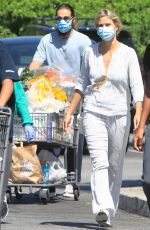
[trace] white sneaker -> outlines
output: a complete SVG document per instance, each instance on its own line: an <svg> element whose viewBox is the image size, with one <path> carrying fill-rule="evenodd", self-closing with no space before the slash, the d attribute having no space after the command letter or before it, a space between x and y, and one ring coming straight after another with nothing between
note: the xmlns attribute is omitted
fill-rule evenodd
<svg viewBox="0 0 150 230"><path fill-rule="evenodd" d="M73 198L74 197L73 186L72 184L67 184L64 191L63 195L64 197L68 197Z"/></svg>
<svg viewBox="0 0 150 230"><path fill-rule="evenodd" d="M110 215L108 211L109 210L100 210L98 214L96 216L96 221L100 226L101 227L111 227L110 220Z"/></svg>
<svg viewBox="0 0 150 230"><path fill-rule="evenodd" d="M0 212L0 217L2 221L6 216L7 216L9 211L8 209L7 198L5 194L4 200L2 204Z"/></svg>

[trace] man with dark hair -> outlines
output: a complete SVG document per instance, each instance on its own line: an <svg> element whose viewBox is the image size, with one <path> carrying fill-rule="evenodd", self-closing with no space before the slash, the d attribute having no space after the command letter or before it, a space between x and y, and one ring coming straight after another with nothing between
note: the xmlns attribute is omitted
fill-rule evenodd
<svg viewBox="0 0 150 230"><path fill-rule="evenodd" d="M57 67L64 71L62 74L66 75L70 75L79 76L84 49L91 44L91 40L85 35L77 31L76 32L77 24L75 15L74 10L69 4L64 3L59 5L56 9L56 30L51 33L44 36L41 40L38 46L32 62L29 67L30 70L33 70L41 66L46 60L50 67ZM84 137L81 133L79 138L78 153L79 161L78 176L78 181L80 181L81 173L81 166L83 150ZM74 197L73 191L73 187L71 185L67 185L63 196ZM70 158L68 161L69 172L74 171L74 165ZM72 154L67 154L72 157Z"/></svg>
<svg viewBox="0 0 150 230"><path fill-rule="evenodd" d="M7 48L5 47L3 43L0 43L0 107L2 107L7 106L11 108L13 114L14 109L15 105L15 96L13 92L13 82L15 81L19 81L19 78L15 66ZM0 218L3 219L8 213L8 209L7 202L5 194L8 182L9 175L10 171L11 162L11 158L12 150L11 152L12 134L12 123L9 137L9 145L7 155L6 164L4 170L3 182L3 186L0 196L1 194L1 200L3 200L2 204L0 204L0 211L1 215Z"/></svg>

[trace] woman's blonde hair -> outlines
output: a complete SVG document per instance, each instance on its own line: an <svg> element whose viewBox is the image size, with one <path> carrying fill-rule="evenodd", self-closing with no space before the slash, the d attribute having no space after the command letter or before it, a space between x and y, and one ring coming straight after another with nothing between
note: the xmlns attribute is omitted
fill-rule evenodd
<svg viewBox="0 0 150 230"><path fill-rule="evenodd" d="M95 26L98 27L98 23L101 17L107 17L112 20L115 25L117 28L117 35L119 34L122 28L122 24L117 14L111 10L107 9L101 9L97 14L95 18Z"/></svg>

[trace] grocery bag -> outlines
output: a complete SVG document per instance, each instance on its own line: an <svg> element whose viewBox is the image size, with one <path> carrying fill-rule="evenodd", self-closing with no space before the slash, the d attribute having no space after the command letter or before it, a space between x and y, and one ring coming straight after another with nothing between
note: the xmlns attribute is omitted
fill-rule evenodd
<svg viewBox="0 0 150 230"><path fill-rule="evenodd" d="M66 179L67 177L66 169L64 168L62 163L59 159L59 158L55 156L52 152L46 149L41 149L39 153L38 152L38 157L40 161L42 169L43 176L43 180L42 183L48 184L55 183L62 180Z"/></svg>
<svg viewBox="0 0 150 230"><path fill-rule="evenodd" d="M55 183L59 181L63 180L67 178L67 174L65 169L63 167L60 161L53 161L55 162L51 162L49 166L49 173L48 177L49 175L48 181L49 179L49 183Z"/></svg>
<svg viewBox="0 0 150 230"><path fill-rule="evenodd" d="M41 167L41 165L37 156L36 153L37 146L32 144L30 144L28 145L16 147L17 146L13 147L12 156L12 162L10 175L10 179L11 179L13 183L17 183L22 184L20 183L30 184L34 184L39 183L42 181L43 177Z"/></svg>

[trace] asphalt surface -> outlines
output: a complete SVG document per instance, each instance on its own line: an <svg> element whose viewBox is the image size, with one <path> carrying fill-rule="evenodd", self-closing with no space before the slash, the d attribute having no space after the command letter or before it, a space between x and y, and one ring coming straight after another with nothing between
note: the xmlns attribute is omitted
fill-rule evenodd
<svg viewBox="0 0 150 230"><path fill-rule="evenodd" d="M38 194L36 189L33 189L32 193L30 193L29 189L23 189L23 196L21 200L17 200L13 194L13 201L9 206L10 211L7 217L1 225L1 230L49 230L53 229L58 230L65 230L69 229L78 230L88 229L90 230L99 229L99 228L95 221L91 208L92 204L91 202L92 200L90 188L90 171L91 167L90 163L90 159L88 155L84 155L83 162L82 178L82 182L80 186L81 195L79 201L74 201L73 198L68 199L64 199L62 195L64 190L64 186L57 186L57 195L55 199L47 203L47 205L44 205L40 202ZM132 189L125 195L125 199L131 192L132 194L135 183L137 191L134 195L135 197L140 189L143 197L144 196L141 187L138 183L141 179L142 171L142 154L137 152L132 149L132 146L129 146L125 159L123 174L123 185L122 189ZM126 207L125 211L118 209L116 216L112 221L113 228L110 229L119 230L150 230L150 219L141 215L137 215L130 212L133 212ZM128 198L124 203L130 202ZM136 209L142 209L138 205Z"/></svg>
<svg viewBox="0 0 150 230"><path fill-rule="evenodd" d="M14 199L13 204L10 205L10 212L4 223L0 226L2 230L49 230L53 229L58 230L65 230L69 229L74 230L85 229L94 230L99 228L94 219L91 209L91 194L89 185L81 185L81 196L79 201L75 201L72 199L64 199L61 195L64 189L57 189L58 194L56 199L46 205L40 204L37 194L25 194L21 201ZM112 222L113 228L111 229L118 230L146 230L150 229L150 222L149 218L145 218L141 216L139 216L120 210L118 210L116 217Z"/></svg>

